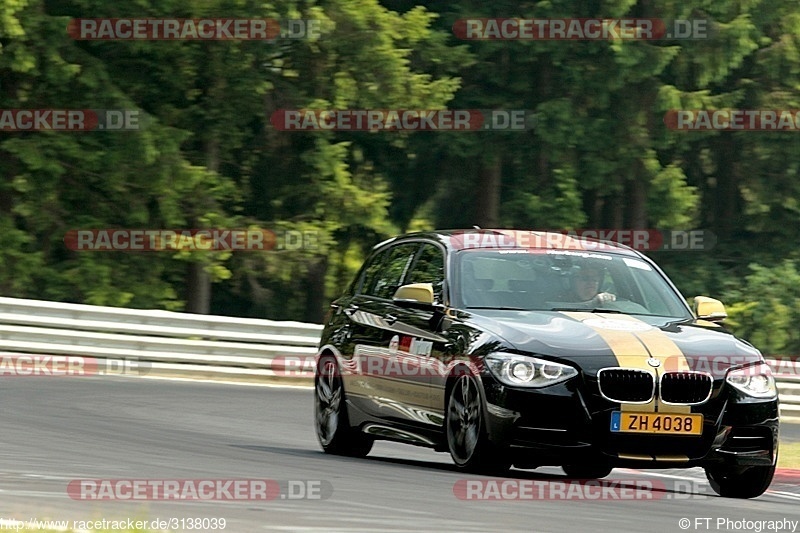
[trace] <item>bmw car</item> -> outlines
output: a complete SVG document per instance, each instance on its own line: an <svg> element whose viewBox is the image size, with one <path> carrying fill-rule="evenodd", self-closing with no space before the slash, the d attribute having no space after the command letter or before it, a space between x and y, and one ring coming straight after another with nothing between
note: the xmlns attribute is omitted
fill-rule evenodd
<svg viewBox="0 0 800 533"><path fill-rule="evenodd" d="M690 305L655 262L643 254L622 244L533 231L472 229L425 232L396 237L376 245L352 282L330 306L316 360L314 399L316 434L325 453L365 457L379 438L447 451L459 470L500 475L512 466L523 469L559 465L569 477L584 479L604 478L616 467L650 469L703 467L712 488L723 497L750 498L759 496L770 486L778 455L779 410L775 381L760 351L722 326L727 315L721 301L697 295Z"/></svg>

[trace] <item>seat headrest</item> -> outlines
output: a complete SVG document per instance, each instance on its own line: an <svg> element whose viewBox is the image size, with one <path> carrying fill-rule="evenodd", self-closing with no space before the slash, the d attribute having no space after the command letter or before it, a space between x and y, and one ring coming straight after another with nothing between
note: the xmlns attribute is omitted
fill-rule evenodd
<svg viewBox="0 0 800 533"><path fill-rule="evenodd" d="M475 284L477 289L487 291L492 289L494 284L494 279L475 278Z"/></svg>

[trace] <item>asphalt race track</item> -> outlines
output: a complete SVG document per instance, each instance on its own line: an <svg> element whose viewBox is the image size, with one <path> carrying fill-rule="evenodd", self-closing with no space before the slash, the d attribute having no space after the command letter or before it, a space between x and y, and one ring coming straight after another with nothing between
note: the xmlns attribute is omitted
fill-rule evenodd
<svg viewBox="0 0 800 533"><path fill-rule="evenodd" d="M617 499L610 491L599 498L527 497L525 501L459 500L453 486L464 486L466 477L485 485L490 478L463 475L453 468L448 455L410 446L378 443L367 459L350 459L323 455L312 430L312 390L129 378L9 377L0 379L2 442L0 449L0 519L116 520L135 519L225 518L227 532L286 531L422 532L427 531L633 531L754 531L741 521L800 519L800 479L784 479L755 501L715 497L700 470L639 472L615 469L609 480L620 480L615 494L639 494L636 498ZM235 501L95 501L70 498L69 481L86 479L167 480L269 479L281 483L281 496L290 496L286 485L292 480L295 492L322 487L314 498ZM529 471L512 470L512 483L545 487L545 494L565 480L558 467ZM785 425L784 437L800 441L800 425ZM680 528L680 518L690 518L689 528Z"/></svg>

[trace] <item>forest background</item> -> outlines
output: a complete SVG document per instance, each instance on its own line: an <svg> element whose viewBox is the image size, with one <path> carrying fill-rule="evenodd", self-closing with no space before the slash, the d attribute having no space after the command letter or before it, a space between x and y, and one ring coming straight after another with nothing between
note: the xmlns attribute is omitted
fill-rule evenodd
<svg viewBox="0 0 800 533"><path fill-rule="evenodd" d="M717 241L711 250L651 252L687 298L701 294L723 299L731 316L726 325L769 354L797 354L800 349L800 273L797 266L800 237L800 131L672 131L664 125L664 114L675 109L800 109L800 8L795 0L650 0L457 1L352 0L264 2L252 0L4 0L0 5L0 109L139 109L148 125L137 132L0 132L0 294L4 296L320 323L329 302L342 291L374 243L406 231L461 227L647 229L713 232ZM269 121L276 109L527 109L536 113L536 127L523 132L278 131ZM265 252L76 253L63 244L67 231L88 228L251 228L313 232L316 247ZM264 41L82 41L67 35L68 20L85 17L273 18L322 20L323 31L311 38ZM710 38L679 40L461 40L452 31L456 20L479 17L704 19L714 27Z"/></svg>

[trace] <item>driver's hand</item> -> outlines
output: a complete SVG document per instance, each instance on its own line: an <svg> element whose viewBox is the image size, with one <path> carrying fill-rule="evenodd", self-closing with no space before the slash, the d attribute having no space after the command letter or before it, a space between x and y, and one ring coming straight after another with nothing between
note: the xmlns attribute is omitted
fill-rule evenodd
<svg viewBox="0 0 800 533"><path fill-rule="evenodd" d="M614 302L616 299L616 295L609 293L599 293L591 300L598 305L602 305L610 302Z"/></svg>

